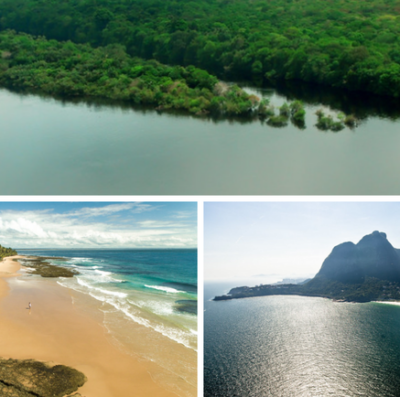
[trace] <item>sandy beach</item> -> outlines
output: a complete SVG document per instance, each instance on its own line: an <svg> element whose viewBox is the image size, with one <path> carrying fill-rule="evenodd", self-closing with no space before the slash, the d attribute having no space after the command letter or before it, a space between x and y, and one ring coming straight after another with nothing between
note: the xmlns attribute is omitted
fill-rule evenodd
<svg viewBox="0 0 400 397"><path fill-rule="evenodd" d="M400 302L398 301L374 301L374 303L380 303L384 304L399 305L400 307Z"/></svg>
<svg viewBox="0 0 400 397"><path fill-rule="evenodd" d="M0 349L2 358L30 359L67 365L84 373L89 380L78 390L84 397L109 397L154 396L172 397L177 395L171 388L167 390L161 383L153 381L161 370L156 364L126 353L115 343L102 323L100 311L91 310L89 305L84 306L75 304L76 292L72 293L69 289L60 286L55 279L32 278L25 280L17 276L25 271L15 260L19 256L6 258L0 262ZM197 396L196 385L185 385L180 387L186 388L184 396ZM182 354L186 354L186 348L177 344L176 349L182 349ZM172 374L170 379L180 379L176 374ZM28 302L32 302L32 309L28 308Z"/></svg>
<svg viewBox="0 0 400 397"><path fill-rule="evenodd" d="M18 271L21 267L19 263L13 260L15 259L22 258L22 256L16 255L17 256L8 257L4 258L0 263L0 277L3 278L9 277L13 277L18 275ZM0 293L4 292L1 288Z"/></svg>

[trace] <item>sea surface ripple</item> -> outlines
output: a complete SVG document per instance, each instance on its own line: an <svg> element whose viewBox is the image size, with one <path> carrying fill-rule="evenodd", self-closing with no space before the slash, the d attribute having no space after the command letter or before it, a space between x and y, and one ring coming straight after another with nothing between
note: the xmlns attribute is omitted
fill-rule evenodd
<svg viewBox="0 0 400 397"><path fill-rule="evenodd" d="M361 396L370 397L395 397L400 395L400 307L375 303L360 304L336 303L326 299L294 296L273 296L217 302L210 301L210 289L205 294L204 377L204 395L226 397L259 397L263 396L280 397L332 396L339 397Z"/></svg>

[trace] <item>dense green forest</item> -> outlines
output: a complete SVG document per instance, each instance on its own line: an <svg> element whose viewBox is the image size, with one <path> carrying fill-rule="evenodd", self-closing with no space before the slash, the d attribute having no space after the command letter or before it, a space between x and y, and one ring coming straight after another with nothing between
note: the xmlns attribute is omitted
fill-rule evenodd
<svg viewBox="0 0 400 397"><path fill-rule="evenodd" d="M345 0L331 1L311 0L200 0L194 1L166 0L0 0L0 28L17 30L35 35L45 35L48 39L66 40L100 46L118 43L124 46L128 54L146 59L155 59L165 64L186 66L193 65L214 74L220 78L232 80L251 80L258 84L280 80L299 80L399 97L400 93L400 26L399 22L400 0Z"/></svg>
<svg viewBox="0 0 400 397"><path fill-rule="evenodd" d="M6 248L0 245L0 258L3 258L9 256L17 255L17 252L11 248Z"/></svg>
<svg viewBox="0 0 400 397"><path fill-rule="evenodd" d="M0 85L5 87L30 90L66 97L81 97L104 98L115 100L128 101L133 104L150 105L160 110L171 109L185 111L199 116L207 114L261 118L274 126L285 126L289 120L300 128L304 127L305 109L300 101L283 104L278 110L278 115L267 99L260 100L257 96L248 94L236 85L229 85L218 81L216 77L196 67L168 66L153 60L146 61L140 58L129 56L121 46L117 44L94 48L87 44L79 44L46 39L42 37L36 38L24 33L18 34L12 31L2 31L0 35Z"/></svg>
<svg viewBox="0 0 400 397"><path fill-rule="evenodd" d="M157 106L159 108L185 110L195 114L201 114L206 112L225 113L229 115L241 115L266 111L266 104L260 103L257 97L249 95L237 86L230 86L218 82L217 78L196 67L166 66L154 60L146 61L128 56L120 45L112 45L105 47L93 48L89 45L34 38L29 35L6 31L0 34L0 85L7 87L35 90L53 95L68 97L92 97L125 100L133 103Z"/></svg>

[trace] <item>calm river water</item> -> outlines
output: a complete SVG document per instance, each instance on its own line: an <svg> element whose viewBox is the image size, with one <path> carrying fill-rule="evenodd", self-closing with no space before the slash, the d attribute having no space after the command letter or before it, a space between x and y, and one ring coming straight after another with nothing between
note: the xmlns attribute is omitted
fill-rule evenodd
<svg viewBox="0 0 400 397"><path fill-rule="evenodd" d="M400 194L400 121L395 121L399 114L393 113L393 106L386 110L385 99L376 99L373 105L363 106L363 96L358 104L330 96L303 96L307 113L306 130L300 130L291 125L283 128L273 128L258 121L243 124L236 121L215 121L113 106L65 102L49 98L13 93L1 88L0 93L1 168L2 172L0 194L6 195L27 194L63 194L166 195L267 194L274 195L311 194ZM363 118L361 125L353 131L346 128L338 133L318 131L315 127L315 111L321 107L321 102L327 106L350 110ZM262 94L271 97L271 102L278 106L292 93L263 90Z"/></svg>

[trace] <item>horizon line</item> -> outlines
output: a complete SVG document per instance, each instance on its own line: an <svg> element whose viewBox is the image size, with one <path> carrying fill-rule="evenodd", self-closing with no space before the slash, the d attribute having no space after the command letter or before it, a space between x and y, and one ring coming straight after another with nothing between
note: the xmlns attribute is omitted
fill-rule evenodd
<svg viewBox="0 0 400 397"><path fill-rule="evenodd" d="M52 248L12 248L15 250L90 250L88 249L97 250L103 250L112 249L125 250L146 249L160 250L179 249L185 250L186 249L199 249L196 247L158 247L154 248L148 247L140 247L124 248L120 247L98 248L89 247L77 248L72 248L58 247L54 247Z"/></svg>

